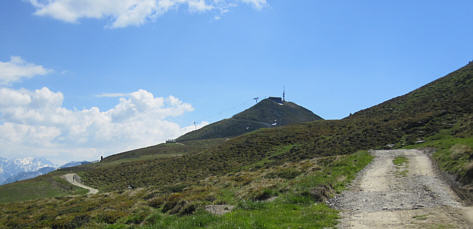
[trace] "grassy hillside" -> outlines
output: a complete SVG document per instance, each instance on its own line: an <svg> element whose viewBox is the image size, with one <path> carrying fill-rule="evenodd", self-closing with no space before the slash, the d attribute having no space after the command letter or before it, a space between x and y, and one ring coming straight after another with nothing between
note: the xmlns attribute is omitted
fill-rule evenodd
<svg viewBox="0 0 473 229"><path fill-rule="evenodd" d="M185 185L212 175L221 175L229 172L236 171L245 166L267 167L281 164L285 162L296 161L321 156L335 155L355 152L359 149L367 149L395 142L402 137L401 133L397 133L389 125L360 121L360 122L341 120L343 121L318 121L308 124L294 125L280 128L264 129L234 138L214 148L208 149L196 154L187 154L180 157L164 158L128 162L115 166L101 166L89 167L83 171L77 171L83 176L86 183L105 191L124 189L130 184L138 187L144 187L150 185L168 186L178 183Z"/></svg>
<svg viewBox="0 0 473 229"><path fill-rule="evenodd" d="M132 159L139 159L145 156L149 156L145 159L149 159L151 157L159 155L174 155L191 154L196 153L215 146L225 142L225 140L216 138L217 139L210 139L195 141L188 141L180 143L167 143L129 151L117 154L104 158L103 163L106 163L114 161L124 161Z"/></svg>
<svg viewBox="0 0 473 229"><path fill-rule="evenodd" d="M356 173L368 164L372 158L368 152L359 152L349 155L324 157L267 168L254 169L248 168L236 173L219 176L208 177L179 192L160 187L150 187L135 190L117 191L90 196L71 196L5 204L0 204L0 225L9 228L22 228L26 226L33 228L42 228L46 227L57 228L133 228L137 226L152 228L277 228L285 227L310 228L334 227L337 222L337 212L326 205L322 201L340 191L355 177ZM234 212L221 216L212 215L203 210L207 205L229 204L235 207ZM261 202L270 199L274 201Z"/></svg>
<svg viewBox="0 0 473 229"><path fill-rule="evenodd" d="M360 149L381 148L388 144L407 145L437 133L441 130L455 128L454 134L458 136L472 134L471 122L466 122L472 113L469 104L473 104L473 63L465 67L408 94L391 100L369 109L361 111L348 118L341 120L327 121L323 120L269 129L265 128L233 138L222 144L204 150L198 153L188 154L178 157L124 163L116 167L96 167L83 171L84 180L90 185L105 190L115 190L124 188L131 184L140 187L151 185L174 185L178 183L186 185L212 175L220 175L238 170L243 167L255 164L262 167L267 167L281 164L290 161L296 161L316 157L352 153Z"/></svg>
<svg viewBox="0 0 473 229"><path fill-rule="evenodd" d="M21 181L13 183L0 186L0 203L4 203L22 201L44 198L61 196L72 195L78 195L87 193L87 190L71 185L69 183L57 176L45 175L29 180Z"/></svg>
<svg viewBox="0 0 473 229"><path fill-rule="evenodd" d="M303 107L291 102L287 102L277 103L269 99L264 99L256 105L244 111L233 116L232 118L236 119L257 121L266 123L271 124L276 122L279 126L318 120L323 119L311 111Z"/></svg>
<svg viewBox="0 0 473 229"><path fill-rule="evenodd" d="M256 130L262 128L269 128L275 126L282 126L291 124L321 120L321 118L310 111L292 102L285 102L279 103L269 99L264 99L254 106L240 113L235 115L231 118L222 120L186 134L177 139L179 142L191 140L217 138L233 137Z"/></svg>
<svg viewBox="0 0 473 229"><path fill-rule="evenodd" d="M370 108L360 111L348 118L351 119L365 119L387 121L393 120L412 119L422 116L434 116L436 120L442 120L439 124L439 128L448 128L452 127L458 118L462 118L466 114L473 114L473 98L472 94L473 90L473 62L470 63L462 68L405 95L390 100ZM419 126L426 123L418 123Z"/></svg>

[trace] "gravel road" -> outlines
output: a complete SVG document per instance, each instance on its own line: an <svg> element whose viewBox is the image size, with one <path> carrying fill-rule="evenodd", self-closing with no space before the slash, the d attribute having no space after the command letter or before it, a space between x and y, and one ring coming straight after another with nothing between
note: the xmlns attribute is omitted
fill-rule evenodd
<svg viewBox="0 0 473 229"><path fill-rule="evenodd" d="M71 173L63 176L64 179L73 185L89 190L89 193L87 194L97 194L98 192L98 190L91 187L85 185L81 183L80 178L77 174L73 173Z"/></svg>
<svg viewBox="0 0 473 229"><path fill-rule="evenodd" d="M354 181L349 189L328 202L334 207L342 211L339 228L473 228L473 213L472 208L462 206L459 199L446 183L436 174L429 157L419 150L380 150L371 152L375 157L372 163L363 170ZM407 162L399 166L394 164L393 160L400 156L407 158Z"/></svg>

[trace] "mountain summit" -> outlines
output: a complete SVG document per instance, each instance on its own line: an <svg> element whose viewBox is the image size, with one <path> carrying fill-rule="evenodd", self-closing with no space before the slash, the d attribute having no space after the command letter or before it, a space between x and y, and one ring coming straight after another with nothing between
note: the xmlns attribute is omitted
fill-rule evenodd
<svg viewBox="0 0 473 229"><path fill-rule="evenodd" d="M244 111L235 115L231 118L222 120L218 122L208 125L202 128L188 133L178 138L177 141L183 141L205 139L216 138L233 137L262 128L266 128L313 121L323 119L307 109L292 102L283 101L280 97L270 97L261 101L255 105Z"/></svg>

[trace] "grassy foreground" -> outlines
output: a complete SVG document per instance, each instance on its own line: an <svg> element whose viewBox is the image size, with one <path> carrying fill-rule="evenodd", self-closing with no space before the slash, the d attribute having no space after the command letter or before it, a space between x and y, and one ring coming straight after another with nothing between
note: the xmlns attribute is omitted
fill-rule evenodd
<svg viewBox="0 0 473 229"><path fill-rule="evenodd" d="M372 160L372 156L366 152L359 152L351 155L332 157L316 160L312 160L318 162L316 166L309 161L305 161L296 167L290 165L270 171L257 171L264 177L270 177L287 178L280 180L279 184L263 188L262 194L267 194L266 198L277 197L274 201L269 202L257 200L263 195L256 196L249 194L247 198L239 199L230 198L223 202L237 203L235 210L222 216L215 216L201 210L194 214L181 217L162 213L163 208L158 209L145 220L146 228L321 228L332 227L337 224L338 212L320 201L342 191L345 187L356 175L362 169ZM304 175L299 166L304 166L314 171ZM108 228L129 228L123 224L116 224ZM229 195L225 191L219 195ZM262 180L256 179L255 183ZM235 194L232 190L228 192Z"/></svg>
<svg viewBox="0 0 473 229"><path fill-rule="evenodd" d="M353 154L315 158L296 162L289 162L279 166L263 168L252 168L227 175L210 177L186 188L173 190L156 187L126 191L103 193L92 196L71 196L4 204L0 204L0 224L8 228L14 228L25 225L32 228L50 227L55 228L133 228L137 227L152 228L322 228L336 225L338 214L322 202L340 191L373 159L367 151L361 151ZM219 205L224 204L236 206L232 212L221 216L211 215L204 210L206 205Z"/></svg>

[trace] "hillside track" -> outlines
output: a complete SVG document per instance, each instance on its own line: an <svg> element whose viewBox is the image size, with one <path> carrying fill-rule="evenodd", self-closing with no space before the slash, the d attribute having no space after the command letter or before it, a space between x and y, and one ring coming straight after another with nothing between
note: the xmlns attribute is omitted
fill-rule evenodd
<svg viewBox="0 0 473 229"><path fill-rule="evenodd" d="M73 185L89 190L88 194L97 194L98 192L98 190L89 186L87 186L81 183L80 177L76 174L75 173L71 173L63 176L64 179Z"/></svg>
<svg viewBox="0 0 473 229"><path fill-rule="evenodd" d="M374 159L358 176L347 190L330 201L330 205L342 211L339 228L473 228L473 211L471 207L464 207L457 196L436 172L429 157L420 150L380 150L372 152ZM400 165L394 165L393 160L399 157L404 157L408 161Z"/></svg>

